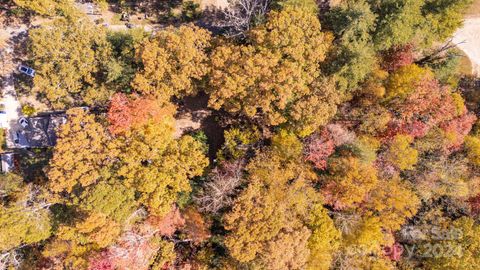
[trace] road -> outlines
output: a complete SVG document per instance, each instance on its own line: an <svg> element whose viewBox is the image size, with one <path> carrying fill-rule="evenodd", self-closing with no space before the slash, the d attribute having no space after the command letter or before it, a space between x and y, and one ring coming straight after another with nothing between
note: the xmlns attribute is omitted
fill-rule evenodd
<svg viewBox="0 0 480 270"><path fill-rule="evenodd" d="M11 44L7 44L2 50L2 64L3 68L2 73L2 101L4 108L5 116L2 120L6 122L1 125L5 125L7 130L6 143L8 148L12 148L14 146L12 134L19 129L18 120L21 114L21 105L17 98L17 97L14 85L14 73L19 63L16 63L13 56L14 50ZM9 36L8 42L11 42L11 39L27 30L21 27L14 30L10 29L6 30ZM1 30L5 32L5 29Z"/></svg>
<svg viewBox="0 0 480 270"><path fill-rule="evenodd" d="M468 56L472 63L473 75L480 76L480 18L466 18L463 27L461 28L454 34L453 41L457 46L460 49Z"/></svg>

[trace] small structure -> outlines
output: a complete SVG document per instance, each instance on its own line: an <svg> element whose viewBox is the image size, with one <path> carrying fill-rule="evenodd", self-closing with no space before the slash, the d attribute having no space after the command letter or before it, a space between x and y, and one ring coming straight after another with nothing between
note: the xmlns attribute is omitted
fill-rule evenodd
<svg viewBox="0 0 480 270"><path fill-rule="evenodd" d="M14 153L10 152L8 153L2 153L0 157L1 157L1 169L3 173L8 173L14 169L15 168L14 161Z"/></svg>

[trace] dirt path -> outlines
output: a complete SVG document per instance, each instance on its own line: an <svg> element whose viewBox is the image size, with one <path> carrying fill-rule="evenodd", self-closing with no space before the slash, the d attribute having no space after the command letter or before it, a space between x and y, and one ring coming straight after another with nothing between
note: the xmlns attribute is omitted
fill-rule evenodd
<svg viewBox="0 0 480 270"><path fill-rule="evenodd" d="M199 2L201 10L202 9L204 9L212 7L216 8L221 9L228 7L229 4L227 0L196 0Z"/></svg>
<svg viewBox="0 0 480 270"><path fill-rule="evenodd" d="M6 142L8 149L14 146L12 139L12 135L18 128L18 120L20 116L21 112L21 105L18 100L14 85L14 73L18 64L14 59L12 54L14 50L11 43L3 48L2 52L3 52L7 55L2 58L2 63L3 67L2 74L4 76L2 81L1 88L2 99L1 102L3 104L6 117L6 127L8 131L9 136L6 136ZM9 40L11 40L13 36L21 33L22 32L13 32Z"/></svg>
<svg viewBox="0 0 480 270"><path fill-rule="evenodd" d="M458 48L460 49L468 56L472 63L472 70L474 75L479 76L480 74L480 16L475 18L466 18L462 28L458 29L453 38L453 42L456 43Z"/></svg>

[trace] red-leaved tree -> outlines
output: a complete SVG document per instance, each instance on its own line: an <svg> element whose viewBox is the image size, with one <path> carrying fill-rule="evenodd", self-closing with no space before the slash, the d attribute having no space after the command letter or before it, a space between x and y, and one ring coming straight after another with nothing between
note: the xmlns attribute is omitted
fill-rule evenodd
<svg viewBox="0 0 480 270"><path fill-rule="evenodd" d="M382 68L387 71L392 72L398 69L398 68L412 64L414 61L414 46L411 44L400 46L396 46L388 50L383 53L383 59Z"/></svg>
<svg viewBox="0 0 480 270"><path fill-rule="evenodd" d="M176 205L165 217L149 216L146 221L146 224L157 230L160 235L165 236L172 236L176 232L178 228L185 226L185 221Z"/></svg>
<svg viewBox="0 0 480 270"><path fill-rule="evenodd" d="M400 120L396 119L391 121L388 125L387 129L382 135L382 139L389 141L397 135L400 134L412 136L414 138L420 138L426 135L430 128L427 124L421 121L417 120L410 123L405 123L407 122Z"/></svg>
<svg viewBox="0 0 480 270"><path fill-rule="evenodd" d="M88 270L115 270L115 267L109 255L110 255L107 251L103 251L97 255L92 257L89 262L89 265Z"/></svg>
<svg viewBox="0 0 480 270"><path fill-rule="evenodd" d="M172 117L175 112L175 107L171 104L166 104L155 98L151 97L128 96L122 93L117 93L112 97L107 117L110 124L109 131L114 135L122 133L133 127L142 125L152 121L157 122L161 121L167 117Z"/></svg>
<svg viewBox="0 0 480 270"><path fill-rule="evenodd" d="M313 135L306 140L304 150L304 156L305 160L311 162L316 169L323 170L327 167L327 161L328 157L334 153L335 149L335 142L330 133L326 128L319 133Z"/></svg>
<svg viewBox="0 0 480 270"><path fill-rule="evenodd" d="M473 214L478 215L480 214L480 194L477 195L473 197L468 199L468 202L470 206L471 210Z"/></svg>
<svg viewBox="0 0 480 270"><path fill-rule="evenodd" d="M440 126L452 139L446 147L450 152L459 150L463 144L466 136L468 135L471 130L473 125L477 119L476 116L471 113L464 113L464 114L449 121L442 123Z"/></svg>
<svg viewBox="0 0 480 270"><path fill-rule="evenodd" d="M117 93L112 96L110 103L110 105L107 116L110 124L109 131L113 134L117 134L121 132L129 129L132 123L132 114L130 106L130 100L125 94L121 93Z"/></svg>

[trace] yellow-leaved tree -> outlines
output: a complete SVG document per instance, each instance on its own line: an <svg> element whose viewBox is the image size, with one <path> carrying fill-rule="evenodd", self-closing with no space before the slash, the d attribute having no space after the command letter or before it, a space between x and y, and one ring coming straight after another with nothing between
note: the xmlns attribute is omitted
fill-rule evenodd
<svg viewBox="0 0 480 270"><path fill-rule="evenodd" d="M120 235L121 231L120 224L109 218L105 214L99 213L92 213L72 224L62 224L57 230L56 237L49 242L45 247L43 251L43 256L53 258L58 257L62 258L61 264L64 268L85 269L88 267L88 257L91 252L97 250L104 248L115 242Z"/></svg>
<svg viewBox="0 0 480 270"><path fill-rule="evenodd" d="M93 184L104 176L108 176L109 170L108 165L109 161L108 157L114 153L109 147L108 135L104 127L95 120L95 116L86 112L81 108L75 108L67 111L67 122L59 129L57 143L53 151L53 157L50 162L47 174L50 181L49 186L53 192L59 192L64 191L71 192L73 188L77 185L85 187Z"/></svg>
<svg viewBox="0 0 480 270"><path fill-rule="evenodd" d="M431 79L434 77L433 73L429 70L425 68L420 67L414 64L412 64L400 68L392 74L391 74L386 83L386 98L389 99L400 98L400 99L404 98L415 90L415 89L423 80L427 79Z"/></svg>
<svg viewBox="0 0 480 270"><path fill-rule="evenodd" d="M178 192L190 192L191 188L188 179L200 175L209 162L203 151L202 144L189 136L185 136L177 140L173 139L173 117L165 118L161 121L156 123L150 122L142 126L134 128L118 138L119 152L119 165L117 173L123 179L128 187L134 187L140 194L140 201L148 207L149 211L158 216L163 216L170 212L173 203L177 202Z"/></svg>
<svg viewBox="0 0 480 270"><path fill-rule="evenodd" d="M106 33L104 29L89 22L88 18L73 20L61 18L53 21L29 32L30 50L36 72L33 82L34 82L33 92L48 103L53 109L63 109L75 105L89 105L104 104L109 98L111 93L102 84L102 75L105 75L107 62L111 54L111 48L106 38Z"/></svg>
<svg viewBox="0 0 480 270"><path fill-rule="evenodd" d="M307 166L297 162L298 158L292 160L290 155L278 155L281 143L277 141L277 145L273 151L264 151L251 161L247 168L249 175L249 185L239 196L236 200L231 211L224 216L225 228L231 232L225 239L225 243L232 257L241 263L245 263L261 269L304 269L310 257L309 240L312 234L310 228L306 225L309 218L309 210L311 205L319 199L318 195L310 185L316 176ZM312 227L317 227L316 221L312 219ZM318 251L323 247L318 247Z"/></svg>
<svg viewBox="0 0 480 270"><path fill-rule="evenodd" d="M63 15L68 15L72 12L75 12L74 4L72 0L12 0L18 6L25 9L30 10L40 15L45 16L51 16L55 15L59 13Z"/></svg>
<svg viewBox="0 0 480 270"><path fill-rule="evenodd" d="M395 231L400 229L401 227L408 219L413 217L417 212L420 206L420 200L413 190L412 186L398 177L395 178L388 181L386 180L381 180L376 188L372 191L366 204L366 207L370 210L372 215L378 216L382 221L382 227L388 230Z"/></svg>
<svg viewBox="0 0 480 270"><path fill-rule="evenodd" d="M367 194L376 187L378 182L377 171L373 165L362 163L359 158L353 157L339 157L331 160L328 169L329 174L322 177L323 183L322 193L324 194L326 202L338 209L355 207L365 199Z"/></svg>
<svg viewBox="0 0 480 270"><path fill-rule="evenodd" d="M465 139L465 147L467 151L467 155L469 162L475 166L479 166L480 164L480 138L477 136L467 136Z"/></svg>
<svg viewBox="0 0 480 270"><path fill-rule="evenodd" d="M51 215L45 199L48 195L43 189L39 189L32 184L25 184L20 176L13 174L2 175L0 177L0 251L2 254L20 247L20 246L34 244L50 237L51 233ZM8 267L8 262L2 260L2 266ZM9 258L4 255L4 260Z"/></svg>
<svg viewBox="0 0 480 270"><path fill-rule="evenodd" d="M185 25L178 28L170 27L158 32L154 37L144 43L137 52L139 60L141 60L142 67L136 75L132 83L133 88L138 92L147 95L155 96L162 100L167 101L173 96L182 97L188 95L193 95L197 93L197 89L195 85L195 81L200 81L207 74L208 70L206 49L210 46L210 34L207 30L191 25Z"/></svg>
<svg viewBox="0 0 480 270"><path fill-rule="evenodd" d="M308 260L307 267L308 270L326 270L330 269L333 257L333 253L339 248L341 239L341 233L336 228L333 221L329 216L327 210L320 204L316 204L311 210L308 222L308 227L311 229L312 233L308 241L308 247L310 251L310 256Z"/></svg>
<svg viewBox="0 0 480 270"><path fill-rule="evenodd" d="M243 115L258 120L261 124L274 126L285 124L293 127L298 134L305 136L316 130L319 125L323 125L335 114L338 95L330 79L322 78L319 65L325 58L326 53L331 43L331 36L322 32L320 23L315 13L304 9L288 7L280 11L271 11L266 23L251 30L248 34L248 45L237 45L229 43L217 47L212 54L211 61L210 87L206 90L210 95L209 106L215 109L224 109L231 113Z"/></svg>
<svg viewBox="0 0 480 270"><path fill-rule="evenodd" d="M418 151L411 146L413 141L413 137L406 135L399 134L394 137L386 154L386 158L388 162L392 163L395 167L401 170L406 170L413 169L415 164L417 163L418 155Z"/></svg>

